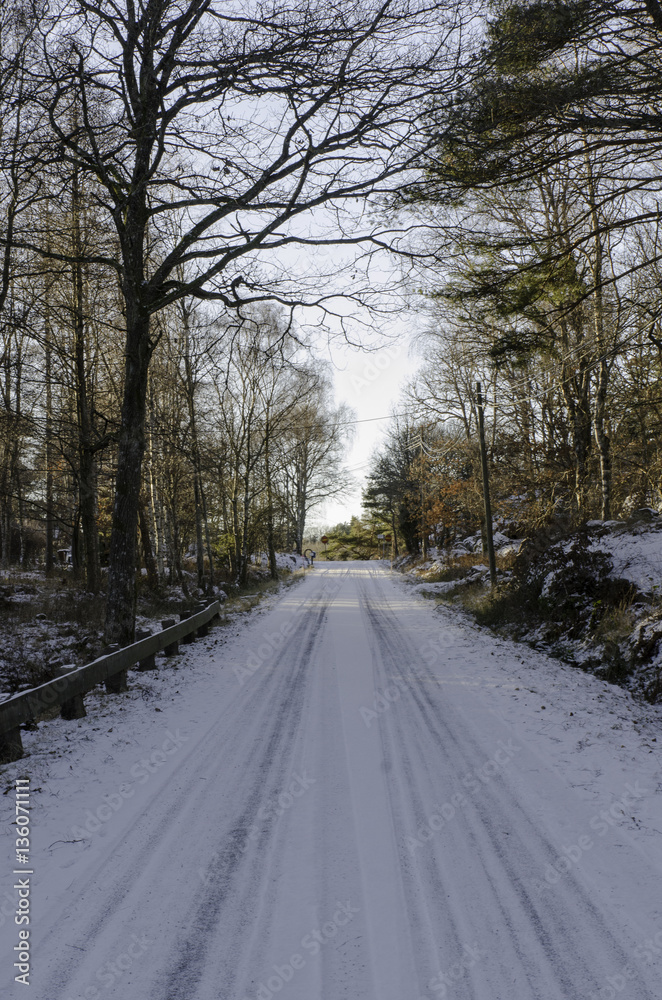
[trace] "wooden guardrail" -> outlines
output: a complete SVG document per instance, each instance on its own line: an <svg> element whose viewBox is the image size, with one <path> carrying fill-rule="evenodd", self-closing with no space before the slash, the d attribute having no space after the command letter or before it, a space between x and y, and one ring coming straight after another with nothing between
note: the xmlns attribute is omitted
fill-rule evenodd
<svg viewBox="0 0 662 1000"><path fill-rule="evenodd" d="M188 642L207 634L209 623L220 615L220 603L216 601L193 612L183 612L177 625L172 619L163 621L163 631L142 638L127 647L107 647L103 655L86 665L66 670L62 675L29 690L18 693L0 703L0 764L23 757L21 726L36 721L55 706L61 706L61 717L69 719L85 716L83 696L98 684L105 683L108 692L118 693L127 689L127 670L137 664L141 670L154 669L154 655L163 650L168 656L177 653L180 641Z"/></svg>

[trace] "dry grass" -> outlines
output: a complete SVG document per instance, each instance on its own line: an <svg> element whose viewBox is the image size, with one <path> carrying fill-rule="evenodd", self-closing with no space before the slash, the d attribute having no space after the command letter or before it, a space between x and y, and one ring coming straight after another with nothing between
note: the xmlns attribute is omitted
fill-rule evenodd
<svg viewBox="0 0 662 1000"><path fill-rule="evenodd" d="M467 553L467 555L447 557L444 568L436 568L422 571L419 575L422 582L452 582L465 578L474 566L484 564L486 558L480 553Z"/></svg>
<svg viewBox="0 0 662 1000"><path fill-rule="evenodd" d="M627 639L631 636L635 622L635 610L633 606L636 594L632 592L624 597L613 607L605 609L598 622L593 632L593 637L598 641L619 643ZM598 613L601 609L595 608Z"/></svg>

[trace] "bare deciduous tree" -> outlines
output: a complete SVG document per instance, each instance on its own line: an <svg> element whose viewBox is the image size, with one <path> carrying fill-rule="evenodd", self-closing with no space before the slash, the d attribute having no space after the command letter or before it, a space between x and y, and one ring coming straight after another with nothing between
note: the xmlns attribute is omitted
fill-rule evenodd
<svg viewBox="0 0 662 1000"><path fill-rule="evenodd" d="M281 10L259 0L244 0L233 5L205 0L150 0L109 4L100 0L59 0L41 19L41 55L31 66L30 94L35 112L43 117L45 140L33 155L62 169L63 184L73 168L96 179L99 207L116 229L119 251L95 259L118 277L123 294L126 328L124 387L111 544L106 632L109 640L128 641L133 635L136 538L142 458L145 446L145 405L148 371L157 336L150 318L181 296L217 299L232 307L278 294L293 303L306 297L293 286L284 290L274 254L292 246L319 242L382 245L384 241L369 222L344 234L340 226L324 238L313 231L306 217L325 204L336 214L354 199L392 188L393 178L410 164L421 140L417 125L426 97L450 84L454 63L456 9L452 3L398 0L350 5L307 0ZM33 235L22 233L22 242L45 249ZM256 273L256 255L264 264Z"/></svg>

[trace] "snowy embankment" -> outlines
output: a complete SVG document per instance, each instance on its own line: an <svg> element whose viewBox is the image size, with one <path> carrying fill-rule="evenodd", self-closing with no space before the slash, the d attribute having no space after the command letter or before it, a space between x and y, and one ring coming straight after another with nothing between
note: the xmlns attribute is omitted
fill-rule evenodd
<svg viewBox="0 0 662 1000"><path fill-rule="evenodd" d="M133 674L131 691L115 698L99 692L88 699L88 717L74 722L52 720L23 735L28 757L3 768L2 824L12 844L15 778L30 779L33 886L31 983L35 1000L270 1000L277 995L288 1000L404 1000L580 1000L621 996L630 1000L657 1000L662 972L662 787L660 780L661 707L636 704L626 691L475 627L457 608L435 608L379 564L324 564L309 573L303 583L218 629L152 674ZM24 995L11 974L16 891L8 865L2 887L3 974L11 997Z"/></svg>
<svg viewBox="0 0 662 1000"><path fill-rule="evenodd" d="M478 582L488 577L488 567L481 563L464 567L463 573L450 580L435 580L435 576L444 575L447 571L469 557L482 555L483 541L481 533L477 533L458 541L446 549L432 547L426 560L421 561L410 556L401 557L394 562L394 567L408 574L414 590L424 593L446 594L459 587ZM516 556L523 543L523 539L511 538L496 530L492 533L496 554L501 558ZM414 582L418 577L426 582L418 584Z"/></svg>
<svg viewBox="0 0 662 1000"><path fill-rule="evenodd" d="M578 531L565 535L551 526L528 541L509 539L495 531L499 590L490 600L492 606L487 619L497 630L626 686L651 701L662 700L662 516L647 508L635 512L629 521L592 521ZM415 591L442 597L451 595L484 617L487 601L479 599L481 590L487 599L490 578L483 558L474 566L481 550L480 535L469 537L449 551L434 552L434 557L417 564L402 560L399 568L405 572Z"/></svg>
<svg viewBox="0 0 662 1000"><path fill-rule="evenodd" d="M630 581L642 595L662 595L662 516L651 509L646 508L635 513L629 522L621 521L590 521L587 525L591 550L605 553L610 557L612 564L611 574L614 579L624 579ZM449 564L463 556L482 553L482 538L479 532L458 542L447 550L433 549L427 561L415 565L410 571L416 575L431 576L448 568ZM511 538L499 531L494 530L494 541L497 557L515 556L521 550L524 540L520 538ZM401 567L406 569L408 560L400 560ZM567 546L572 545L569 538Z"/></svg>
<svg viewBox="0 0 662 1000"><path fill-rule="evenodd" d="M662 517L651 510L648 517L636 524L614 521L604 523L597 521L588 523L594 534L592 548L605 552L611 557L613 565L612 573L615 578L627 579L644 595L659 595L662 591Z"/></svg>

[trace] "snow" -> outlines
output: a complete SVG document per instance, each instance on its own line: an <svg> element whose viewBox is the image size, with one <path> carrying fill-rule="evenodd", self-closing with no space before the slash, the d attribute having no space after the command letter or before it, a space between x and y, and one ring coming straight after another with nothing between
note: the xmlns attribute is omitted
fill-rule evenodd
<svg viewBox="0 0 662 1000"><path fill-rule="evenodd" d="M616 531L612 534L606 534L593 544L597 547L609 553L613 560L613 575L631 581L643 594L659 593L662 586L662 529L652 525L635 530L626 530Z"/></svg>
<svg viewBox="0 0 662 1000"><path fill-rule="evenodd" d="M119 697L98 691L86 698L88 717L73 722L54 719L23 735L28 757L3 768L0 819L13 857L14 779L30 777L33 882L31 995L38 1000L272 1000L432 1000L443 995L465 1000L588 1000L621 995L628 1000L654 1000L662 971L662 785L659 780L661 707L638 704L625 690L479 629L456 608L436 608L382 564L322 562L300 583L160 664L158 672L131 675L131 691ZM17 901L10 861L5 860L0 907L4 980L10 997L23 996L10 967L18 929L10 918Z"/></svg>
<svg viewBox="0 0 662 1000"><path fill-rule="evenodd" d="M309 565L308 559L296 553L276 553L276 562L279 569L294 570L303 568ZM268 558L265 553L262 558L262 562L265 567L268 563Z"/></svg>
<svg viewBox="0 0 662 1000"><path fill-rule="evenodd" d="M459 542L455 543L457 552L481 552L483 547L483 541L481 532L480 531ZM493 529L493 542L496 550L500 550L504 548L518 547L521 543L522 539L512 539L500 531Z"/></svg>

